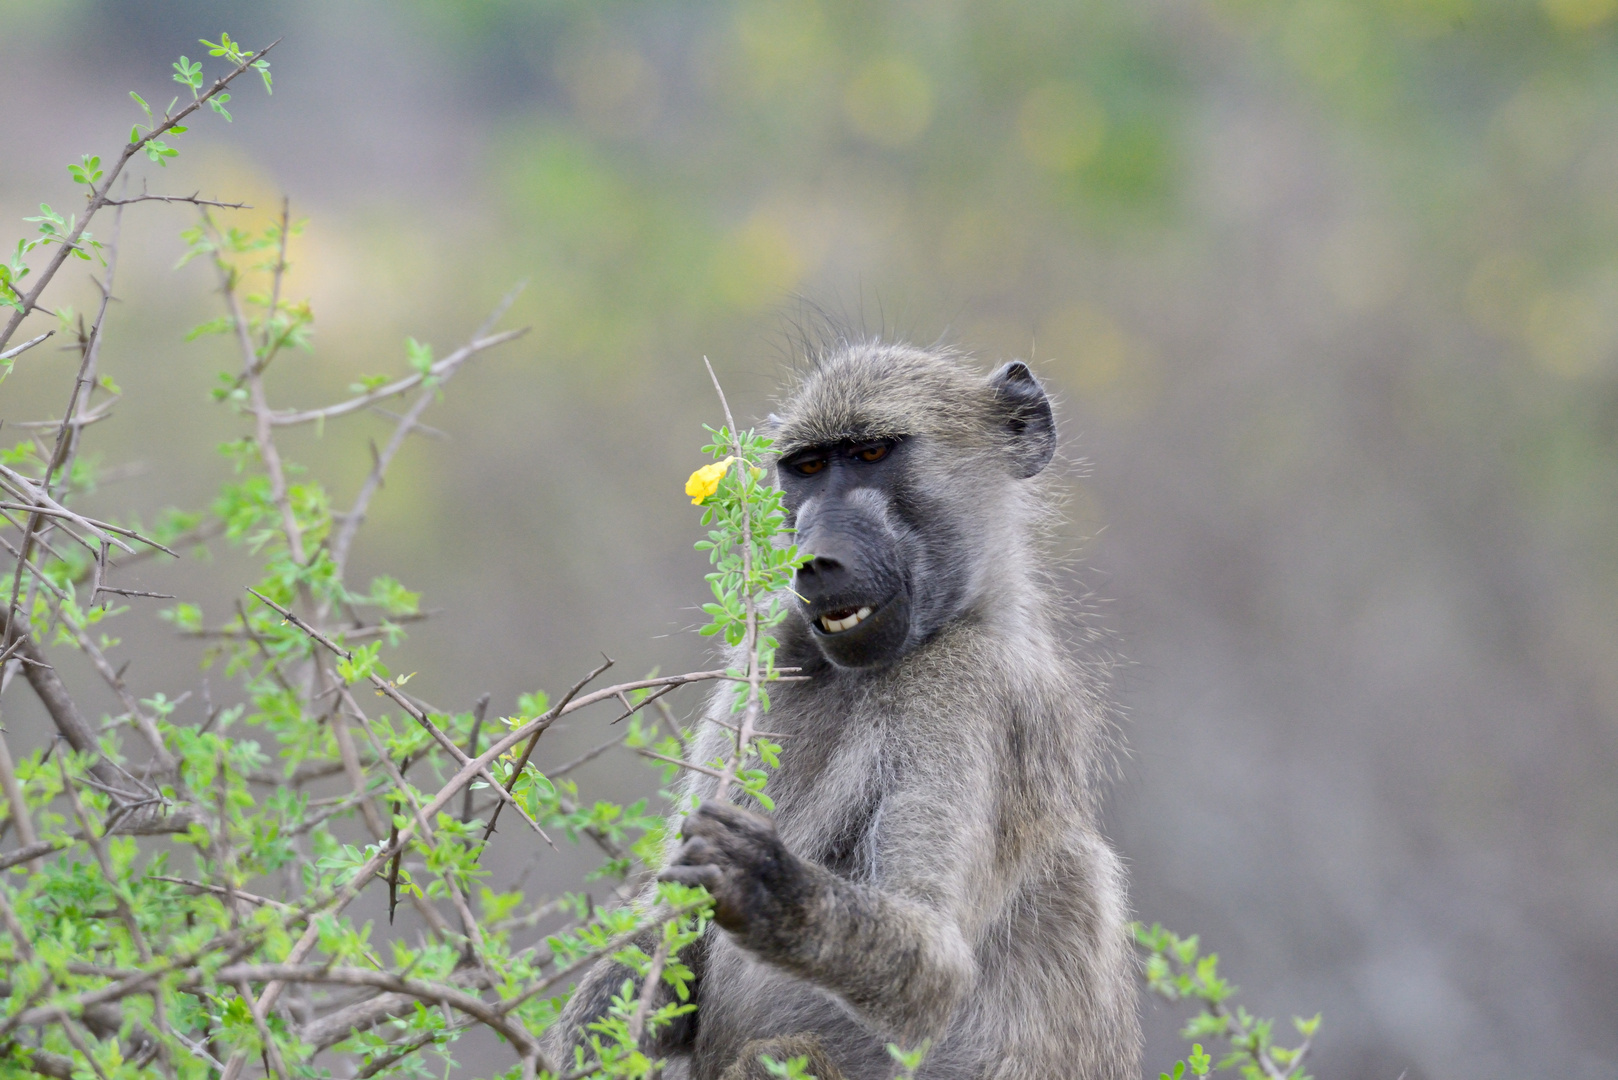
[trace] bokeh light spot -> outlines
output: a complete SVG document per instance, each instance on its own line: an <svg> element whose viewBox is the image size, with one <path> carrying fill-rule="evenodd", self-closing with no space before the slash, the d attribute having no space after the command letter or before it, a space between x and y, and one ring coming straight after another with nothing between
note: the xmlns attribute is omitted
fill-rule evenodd
<svg viewBox="0 0 1618 1080"><path fill-rule="evenodd" d="M1107 121L1105 112L1085 88L1069 82L1058 82L1045 85L1031 92L1023 101L1018 111L1018 136L1023 155L1040 169L1060 173L1070 172L1089 162L1099 150L1106 135Z"/></svg>
<svg viewBox="0 0 1618 1080"><path fill-rule="evenodd" d="M975 289L985 293L1006 291L1018 283L1026 258L1027 245L1023 236L1005 216L988 210L970 209L957 214L943 230L939 252L943 267L962 287Z"/></svg>
<svg viewBox="0 0 1618 1080"><path fill-rule="evenodd" d="M1577 32L1595 28L1611 20L1618 11L1618 0L1541 0L1541 5L1550 21L1560 30L1567 32Z"/></svg>
<svg viewBox="0 0 1618 1080"><path fill-rule="evenodd" d="M854 132L877 145L896 148L911 144L926 131L932 119L934 102L933 88L926 74L911 60L902 56L888 56L872 61L849 82L844 92L844 112Z"/></svg>
<svg viewBox="0 0 1618 1080"><path fill-rule="evenodd" d="M620 136L638 134L647 130L658 116L661 106L661 91L656 72L640 53L626 45L609 45L566 48L558 56L555 69L567 90L578 116L589 127L604 134Z"/></svg>
<svg viewBox="0 0 1618 1080"><path fill-rule="evenodd" d="M786 3L776 1L747 5L736 13L735 26L748 93L759 96L809 80L822 66L834 47L827 39L824 14L819 5L809 0L796 0Z"/></svg>
<svg viewBox="0 0 1618 1080"><path fill-rule="evenodd" d="M1526 319L1529 300L1537 291L1544 276L1543 269L1532 259L1519 251L1507 250L1493 253L1480 260L1470 277L1465 290L1466 311L1477 325L1500 336L1514 338L1520 335Z"/></svg>
<svg viewBox="0 0 1618 1080"><path fill-rule="evenodd" d="M760 216L752 219L725 240L716 254L713 277L715 295L724 303L743 309L756 309L777 301L798 283L804 270L804 259L788 230L776 221Z"/></svg>
<svg viewBox="0 0 1618 1080"><path fill-rule="evenodd" d="M1105 311L1093 305L1080 303L1054 311L1042 322L1038 339L1040 351L1055 358L1065 375L1063 382L1089 403L1113 412L1133 413L1150 404L1156 398L1160 382L1158 358L1151 344L1124 329Z"/></svg>
<svg viewBox="0 0 1618 1080"><path fill-rule="evenodd" d="M1405 256L1400 249L1399 238L1384 224L1373 219L1358 219L1344 223L1331 232L1322 247L1320 266L1323 280L1335 300L1344 308L1351 311L1366 311L1381 307L1396 295L1405 279Z"/></svg>
<svg viewBox="0 0 1618 1080"><path fill-rule="evenodd" d="M1309 0L1294 7L1283 28L1281 46L1283 53L1296 70L1321 85L1337 84L1354 74L1363 62L1367 47L1367 31L1362 13L1353 6L1333 0Z"/></svg>
<svg viewBox="0 0 1618 1080"><path fill-rule="evenodd" d="M1610 357L1615 330L1610 306L1600 303L1595 297L1583 292L1545 291L1535 298L1529 306L1525 332L1530 354L1539 367L1565 378L1580 378L1598 371Z"/></svg>

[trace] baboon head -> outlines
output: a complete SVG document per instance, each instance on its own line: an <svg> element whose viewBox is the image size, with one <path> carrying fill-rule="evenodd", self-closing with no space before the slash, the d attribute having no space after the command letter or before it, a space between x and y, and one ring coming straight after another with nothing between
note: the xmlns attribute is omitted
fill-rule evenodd
<svg viewBox="0 0 1618 1080"><path fill-rule="evenodd" d="M1029 483L1051 461L1056 441L1050 401L1025 363L1011 361L986 377L950 353L871 343L849 346L818 359L770 420L777 453L777 476L800 548L815 557L797 572L793 587L805 631L825 658L841 667L866 668L889 664L922 644L950 622L980 611L990 595L1003 596L1006 590L987 588L1009 564L1029 556L1029 534L1044 498Z"/></svg>

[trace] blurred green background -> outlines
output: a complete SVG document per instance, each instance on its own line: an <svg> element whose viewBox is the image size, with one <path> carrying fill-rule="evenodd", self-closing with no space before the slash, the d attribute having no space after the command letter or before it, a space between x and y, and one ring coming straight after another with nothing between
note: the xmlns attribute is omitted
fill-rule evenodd
<svg viewBox="0 0 1618 1080"><path fill-rule="evenodd" d="M701 662L696 514L679 491L715 409L700 357L710 356L743 415L757 418L819 309L866 333L959 344L988 362L1027 357L1059 398L1072 500L1062 552L1074 602L1116 656L1126 743L1107 828L1130 862L1138 914L1205 935L1256 1012L1327 1014L1314 1073L1324 1078L1603 1077L1618 1073L1618 0L1339 0L629 3L0 0L0 238L11 247L37 203L77 205L64 165L86 151L112 156L135 117L127 90L166 102L169 62L223 28L255 47L277 37L275 97L243 84L232 124L198 122L169 169L140 168L152 190L248 200L236 223L264 224L284 191L310 226L293 248L290 292L313 300L316 349L278 361L269 381L280 405L320 405L365 373L402 370L404 334L451 349L518 278L529 283L505 324L534 326L528 338L473 363L426 419L449 438L415 440L398 462L361 538L356 573L395 572L444 615L414 631L403 662L427 698L462 709L484 689L506 713L522 689L565 687L606 650L628 674ZM145 205L130 213L103 366L127 391L115 418L91 430L88 451L120 467L88 505L111 514L207 504L226 469L211 447L244 429L206 390L233 359L223 338L183 343L182 329L216 315L205 266L174 271L186 209ZM122 625L140 694L198 688L200 647L172 641L147 600ZM284 451L351 495L387 422L370 416L287 437ZM222 618L249 572L236 554L144 570L124 584L184 594ZM36 349L0 389L5 421L58 416L73 374L69 356ZM1148 1004L1151 1072L1174 1060L1179 1012ZM2 703L23 750L45 736L32 702L14 686ZM623 792L655 785L632 761L603 758L589 780ZM602 738L597 717L545 741L553 763ZM90 308L89 282L71 269L52 298ZM530 886L577 867L536 849ZM63 672L89 702L100 692L71 654Z"/></svg>

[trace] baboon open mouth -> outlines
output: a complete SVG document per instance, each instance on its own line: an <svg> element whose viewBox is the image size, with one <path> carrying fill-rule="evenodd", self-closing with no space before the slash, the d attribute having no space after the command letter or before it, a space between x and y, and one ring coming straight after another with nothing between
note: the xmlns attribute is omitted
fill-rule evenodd
<svg viewBox="0 0 1618 1080"><path fill-rule="evenodd" d="M869 606L843 608L822 614L815 621L818 628L823 632L829 634L840 633L851 629L865 620L872 614L874 609Z"/></svg>

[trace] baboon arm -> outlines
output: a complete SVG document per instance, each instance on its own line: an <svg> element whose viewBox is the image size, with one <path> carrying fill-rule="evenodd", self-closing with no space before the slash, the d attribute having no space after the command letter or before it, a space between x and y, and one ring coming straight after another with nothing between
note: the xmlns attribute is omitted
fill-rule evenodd
<svg viewBox="0 0 1618 1080"><path fill-rule="evenodd" d="M845 881L817 866L811 869L820 880L811 930L776 961L842 998L875 1027L908 1043L941 1033L960 999L976 979L976 967L972 951L955 920L931 906L873 886Z"/></svg>
<svg viewBox="0 0 1618 1080"><path fill-rule="evenodd" d="M976 977L973 945L997 902L1002 880L994 871L995 841L986 817L994 800L981 790L988 781L982 770L946 761L930 767L940 774L917 788L902 787L886 795L873 828L873 865L867 880L849 880L789 850L768 818L728 804L706 801L682 823L683 843L664 876L709 888L716 898L715 921L749 952L837 994L877 1030L911 1041L939 1033ZM929 766L917 764L907 771L912 779Z"/></svg>

